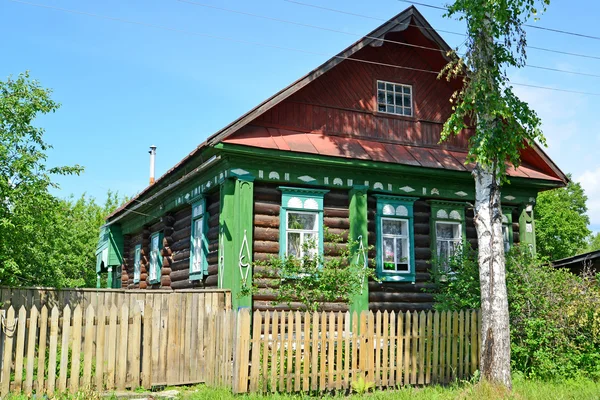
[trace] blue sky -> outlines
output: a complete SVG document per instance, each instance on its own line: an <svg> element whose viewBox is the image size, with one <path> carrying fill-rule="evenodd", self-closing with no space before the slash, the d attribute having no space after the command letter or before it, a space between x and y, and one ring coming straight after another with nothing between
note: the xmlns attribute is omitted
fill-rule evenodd
<svg viewBox="0 0 600 400"><path fill-rule="evenodd" d="M157 172L158 177L191 151L208 136L379 25L380 21L316 9L280 0L196 0L200 3L344 31L348 34L330 32L227 12L173 0L87 0L31 0L31 3L166 27L171 30L98 18L6 0L0 0L0 79L27 70L45 86L54 89L54 98L63 105L57 113L39 119L37 123L47 129L46 140L55 146L49 154L49 165L83 164L85 171L80 177L60 177L60 196L88 194L102 201L108 188L130 196L144 188L148 178L148 145L158 145ZM600 96L564 93L516 86L517 93L537 110L542 119L549 146L546 150L561 168L583 184L590 198L589 205L593 231L600 231L600 126L596 117ZM588 0L554 2L536 25L590 34L598 34L596 17L600 14L600 2ZM600 79L526 68L512 73L513 82L600 93ZM528 29L528 43L533 46L600 56L600 41L532 29ZM298 0L367 16L388 19L410 5L396 0L381 0L376 3L356 0ZM529 64L594 74L599 70L600 60L589 59L529 50ZM418 7L435 29L465 32L461 22L444 19L440 10ZM441 33L450 45L457 46L465 39L459 36ZM320 55L254 45L249 42L306 50ZM439 0L428 0L433 4L444 4Z"/></svg>

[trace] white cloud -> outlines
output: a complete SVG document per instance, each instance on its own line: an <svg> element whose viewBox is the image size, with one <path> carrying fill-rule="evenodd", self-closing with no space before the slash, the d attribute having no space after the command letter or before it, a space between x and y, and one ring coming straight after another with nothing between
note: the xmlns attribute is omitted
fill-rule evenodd
<svg viewBox="0 0 600 400"><path fill-rule="evenodd" d="M592 227L600 227L600 166L593 169L587 170L575 179L578 182L582 185L588 198L587 207L588 205L588 213Z"/></svg>

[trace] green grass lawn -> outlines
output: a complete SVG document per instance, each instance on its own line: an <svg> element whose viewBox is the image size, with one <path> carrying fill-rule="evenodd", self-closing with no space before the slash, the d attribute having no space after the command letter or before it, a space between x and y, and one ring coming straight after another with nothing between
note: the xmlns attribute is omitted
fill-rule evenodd
<svg viewBox="0 0 600 400"><path fill-rule="evenodd" d="M438 386L421 388L408 388L397 390L377 391L362 395L346 395L326 396L332 398L387 400L439 400L470 399L493 400L498 399L533 400L600 400L600 383L587 380L556 382L545 382L517 379L514 383L514 391L509 394L491 386L482 384L473 385L469 384L455 385L448 387L442 387ZM321 396L295 395L260 395L256 394L235 396L228 390L211 389L201 386L185 391L182 397L186 400L214 399L219 400L281 400L318 398Z"/></svg>

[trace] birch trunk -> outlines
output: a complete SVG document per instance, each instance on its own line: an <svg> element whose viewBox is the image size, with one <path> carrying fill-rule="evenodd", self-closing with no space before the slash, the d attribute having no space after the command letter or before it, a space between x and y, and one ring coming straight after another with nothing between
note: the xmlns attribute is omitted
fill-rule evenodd
<svg viewBox="0 0 600 400"><path fill-rule="evenodd" d="M491 168L486 168L477 164L473 172L475 180L476 197L475 206L475 221L478 243L478 255L481 295L481 312L482 316L481 331L481 352L480 366L482 377L489 381L498 383L510 388L512 387L510 371L510 336L504 249L502 229L502 214L500 200L500 185L498 174Z"/></svg>

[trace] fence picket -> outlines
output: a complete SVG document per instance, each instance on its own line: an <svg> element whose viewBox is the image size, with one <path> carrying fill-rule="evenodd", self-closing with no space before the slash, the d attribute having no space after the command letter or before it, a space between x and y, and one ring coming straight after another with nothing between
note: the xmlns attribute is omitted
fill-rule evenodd
<svg viewBox="0 0 600 400"><path fill-rule="evenodd" d="M109 324L107 341L109 342L106 343L108 350L107 366L106 377L106 389L111 390L115 388L115 378L116 354L117 332L117 323L118 311L117 307L113 304L110 310Z"/></svg>
<svg viewBox="0 0 600 400"><path fill-rule="evenodd" d="M395 311L391 311L389 318L389 379L388 384L392 387L396 385L396 378L395 374L396 370L395 366L396 358L395 354L396 350L397 343L396 328L396 315Z"/></svg>
<svg viewBox="0 0 600 400"><path fill-rule="evenodd" d="M94 323L95 311L93 305L88 305L85 315L84 347L83 379L81 383L82 387L87 390L91 389L91 379L92 367L94 344Z"/></svg>
<svg viewBox="0 0 600 400"><path fill-rule="evenodd" d="M255 312L253 316L253 331L251 343L252 343L252 352L250 362L251 369L250 380L250 391L254 392L258 390L259 378L259 374L261 370L260 360L261 346L262 341L261 339L262 317L260 312Z"/></svg>
<svg viewBox="0 0 600 400"><path fill-rule="evenodd" d="M431 383L432 356L432 318L433 314L430 309L427 313L426 319L427 321L427 325L426 329L427 333L426 342L426 367L425 380L425 384Z"/></svg>
<svg viewBox="0 0 600 400"><path fill-rule="evenodd" d="M404 314L400 311L397 316L397 327L396 331L397 339L396 362L396 385L404 385L405 383L403 376L403 367L404 333L403 325L404 321Z"/></svg>
<svg viewBox="0 0 600 400"><path fill-rule="evenodd" d="M390 346L388 340L389 342L389 315L387 309L383 315L383 321L382 325L383 333L383 342L377 341L380 345L382 352L382 371L381 386L385 388L388 384L389 376L388 378L389 371L388 362L389 364L388 355Z"/></svg>
<svg viewBox="0 0 600 400"><path fill-rule="evenodd" d="M464 312L462 309L459 313L459 339L458 364L458 378L462 379L464 376L464 336L465 330Z"/></svg>
<svg viewBox="0 0 600 400"><path fill-rule="evenodd" d="M47 393L51 398L54 393L56 383L57 361L58 333L59 327L59 312L58 307L54 306L51 312L50 334L49 345L48 370Z"/></svg>
<svg viewBox="0 0 600 400"><path fill-rule="evenodd" d="M277 392L277 372L278 340L279 329L278 314L275 310L273 313L272 334L271 360L271 379L270 381L271 391Z"/></svg>
<svg viewBox="0 0 600 400"><path fill-rule="evenodd" d="M312 315L312 343L311 366L311 388L314 392L318 390L318 358L320 353L319 348L319 314L315 312Z"/></svg>
<svg viewBox="0 0 600 400"><path fill-rule="evenodd" d="M351 348L351 375L353 381L360 375L359 369L358 354L358 343L360 343L359 330L358 331L359 323L359 314L355 311L352 315L352 327L351 331L352 335ZM350 387L351 383L349 380L348 384Z"/></svg>
<svg viewBox="0 0 600 400"><path fill-rule="evenodd" d="M350 372L350 359L351 355L350 340L351 331L350 324L350 313L346 312L344 315L344 345L343 349L345 357L344 356L343 378L342 376L341 388L346 390L349 386Z"/></svg>
<svg viewBox="0 0 600 400"><path fill-rule="evenodd" d="M293 312L289 311L287 314L287 336L286 347L287 357L286 366L287 364L286 373L286 389L288 393L292 391L293 369L293 350L292 346L293 342L292 340L294 327Z"/></svg>
<svg viewBox="0 0 600 400"><path fill-rule="evenodd" d="M4 336L4 349L2 371L2 379L0 389L0 395L3 397L9 393L10 389L10 382L12 362L12 357L13 343L16 330L15 312L13 307L11 306L8 310L5 320L3 332Z"/></svg>
<svg viewBox="0 0 600 400"><path fill-rule="evenodd" d="M304 339L303 344L304 348L303 361L303 367L302 390L308 392L310 388L310 381L309 379L311 355L312 356L310 345L310 333L311 323L310 325L311 317L308 311L304 313Z"/></svg>
<svg viewBox="0 0 600 400"><path fill-rule="evenodd" d="M133 323L131 327L132 331L132 336L131 334L132 341L127 345L132 349L131 353L132 357L129 362L131 373L131 379L130 388L135 389L140 386L141 354L140 350L142 345L141 328L142 330L141 322L142 318L141 311L139 304L136 302L133 307L132 317Z"/></svg>
<svg viewBox="0 0 600 400"><path fill-rule="evenodd" d="M334 376L335 384L335 389L340 391L343 372L342 348L344 341L343 334L344 324L343 315L340 311L337 314L337 326L335 341L335 350L336 352Z"/></svg>
<svg viewBox="0 0 600 400"><path fill-rule="evenodd" d="M452 368L451 370L452 374L452 380L455 380L457 377L458 359L457 361L458 355L458 314L455 310L452 314L452 354L451 352Z"/></svg>
<svg viewBox="0 0 600 400"><path fill-rule="evenodd" d="M319 372L320 370L319 383L319 389L322 391L326 389L326 374L327 344L326 340L327 338L327 314L324 312L322 312L320 317L321 327L319 334L320 334L320 351L319 349L320 357L320 365Z"/></svg>
<svg viewBox="0 0 600 400"><path fill-rule="evenodd" d="M327 381L327 388L330 390L335 390L334 381L335 353L335 345L334 341L335 331L335 315L332 311L329 314L328 334L327 351L327 359L326 363L328 368Z"/></svg>
<svg viewBox="0 0 600 400"><path fill-rule="evenodd" d="M22 389L23 373L23 362L25 342L26 333L27 311L24 305L22 305L19 310L17 322L16 340L15 359L14 384L14 390L20 393Z"/></svg>
<svg viewBox="0 0 600 400"><path fill-rule="evenodd" d="M452 378L452 347L451 349L453 331L452 333L452 314L450 311L446 311L446 350L445 348L446 355L445 360L446 369L445 374L446 382L450 382Z"/></svg>
<svg viewBox="0 0 600 400"><path fill-rule="evenodd" d="M374 365L374 377L373 381L377 387L381 388L382 383L381 376L381 339L382 319L382 315L381 311L377 311L375 319L375 326L373 338L373 348L375 352Z"/></svg>
<svg viewBox="0 0 600 400"><path fill-rule="evenodd" d="M26 358L27 362L26 369L26 376L24 390L25 395L29 396L33 390L33 384L34 362L36 342L37 331L38 317L38 311L37 306L33 305L30 311L30 323L28 331L27 347Z"/></svg>
<svg viewBox="0 0 600 400"><path fill-rule="evenodd" d="M478 357L478 318L477 311L473 310L471 312L471 322L470 353L471 357L470 360L471 374L474 374L477 368L479 358Z"/></svg>
<svg viewBox="0 0 600 400"><path fill-rule="evenodd" d="M294 330L295 334L294 339L294 344L293 348L295 352L295 363L294 388L295 392L300 391L301 385L301 364L302 342L301 315L299 311L295 311L295 325Z"/></svg>
<svg viewBox="0 0 600 400"><path fill-rule="evenodd" d="M48 321L48 309L46 306L42 306L40 315L38 348L37 371L37 385L36 392L40 393L44 393L45 387L45 361L46 353Z"/></svg>
<svg viewBox="0 0 600 400"><path fill-rule="evenodd" d="M72 341L70 383L70 390L72 394L79 390L80 360L82 329L82 309L80 305L77 305L73 312Z"/></svg>
<svg viewBox="0 0 600 400"><path fill-rule="evenodd" d="M433 314L433 346L432 353L433 351L432 364L432 383L439 383L438 371L439 373L439 346L440 324L440 314L441 313L437 312Z"/></svg>
<svg viewBox="0 0 600 400"><path fill-rule="evenodd" d="M423 310L419 313L419 317L418 350L418 384L422 385L425 381L425 340L426 316Z"/></svg>
<svg viewBox="0 0 600 400"><path fill-rule="evenodd" d="M368 379L372 382L376 382L376 378L374 375L374 361L375 339L374 335L375 331L375 319L374 315L371 310L368 314L367 326L368 324L367 333L368 335L367 340L367 344L366 348L367 352L366 356L367 358L367 375Z"/></svg>
<svg viewBox="0 0 600 400"><path fill-rule="evenodd" d="M108 384L105 385L105 371L104 366L105 344L106 320L106 309L104 305L99 303L98 308L97 328L96 333L96 364L95 369L96 377L95 381L96 385L96 390L103 390Z"/></svg>
<svg viewBox="0 0 600 400"><path fill-rule="evenodd" d="M261 375L262 383L262 391L265 392L267 391L268 377L268 371L269 349L270 338L272 338L270 323L271 317L271 313L267 311L264 314L265 321L264 326L264 337L265 339L263 347L262 360L262 371Z"/></svg>
<svg viewBox="0 0 600 400"><path fill-rule="evenodd" d="M68 362L71 325L71 309L69 305L66 305L63 312L63 320L61 338L61 347L60 352L61 354L58 387L59 392L65 392L67 387L68 367Z"/></svg>

